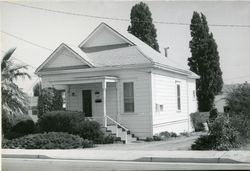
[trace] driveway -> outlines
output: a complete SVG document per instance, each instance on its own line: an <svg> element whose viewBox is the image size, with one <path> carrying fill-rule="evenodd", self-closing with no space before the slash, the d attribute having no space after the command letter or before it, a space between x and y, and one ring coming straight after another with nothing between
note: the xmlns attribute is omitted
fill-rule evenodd
<svg viewBox="0 0 250 171"><path fill-rule="evenodd" d="M193 135L189 137L182 137L172 138L168 140L164 141L155 141L149 142L139 141L135 143L127 144L105 144L103 145L99 144L94 148L90 148L87 150L138 150L147 151L151 151L174 150L190 150L191 146L195 140L200 136L198 135Z"/></svg>

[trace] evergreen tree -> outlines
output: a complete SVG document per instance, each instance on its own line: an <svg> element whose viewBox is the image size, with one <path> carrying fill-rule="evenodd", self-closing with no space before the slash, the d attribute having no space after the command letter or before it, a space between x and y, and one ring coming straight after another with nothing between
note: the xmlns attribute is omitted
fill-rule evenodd
<svg viewBox="0 0 250 171"><path fill-rule="evenodd" d="M190 46L192 56L188 60L188 65L190 66L190 70L199 75L201 77L196 82L196 86L198 102L198 107L199 111L208 111L212 109L215 96L219 94L222 88L223 84L222 76L222 72L220 68L219 58L219 54L217 49L217 45L213 37L213 34L209 32L209 29L205 15L194 12L192 18L190 27L192 40L190 41L189 48Z"/></svg>
<svg viewBox="0 0 250 171"><path fill-rule="evenodd" d="M150 46L154 49L158 51L159 51L159 47L156 37L157 39L156 29L153 23L151 22L153 21L151 15L152 15L147 4L140 2L132 7L130 17L131 21L131 25L129 26L128 27L128 32L132 34Z"/></svg>

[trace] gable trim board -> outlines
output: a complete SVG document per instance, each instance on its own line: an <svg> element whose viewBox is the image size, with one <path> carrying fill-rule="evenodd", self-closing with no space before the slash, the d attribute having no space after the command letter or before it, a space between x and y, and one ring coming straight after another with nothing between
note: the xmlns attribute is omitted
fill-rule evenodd
<svg viewBox="0 0 250 171"><path fill-rule="evenodd" d="M35 73L37 73L43 69L47 64L55 58L57 57L56 54L56 53L61 52L59 51L63 49L61 48L65 48L74 54L76 58L84 64L86 64L90 67L92 68L95 66L90 62L88 61L77 53L64 43L61 43L52 53L40 66L36 69Z"/></svg>
<svg viewBox="0 0 250 171"><path fill-rule="evenodd" d="M41 70L37 72L34 73L38 75L38 76L47 75L65 74L76 73L84 73L93 72L104 71L121 70L136 69L149 68L149 69L153 67L153 65L149 63L143 63L141 64L133 64L125 65L113 66L101 67L85 68L77 69L61 70L45 71Z"/></svg>

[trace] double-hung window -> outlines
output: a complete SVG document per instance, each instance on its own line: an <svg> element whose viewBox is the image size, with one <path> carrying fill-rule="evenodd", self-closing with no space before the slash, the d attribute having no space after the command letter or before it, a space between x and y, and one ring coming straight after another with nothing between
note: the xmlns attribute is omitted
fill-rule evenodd
<svg viewBox="0 0 250 171"><path fill-rule="evenodd" d="M176 84L177 92L177 108L179 112L181 109L181 98L180 85L179 83Z"/></svg>
<svg viewBox="0 0 250 171"><path fill-rule="evenodd" d="M134 112L134 83L132 82L124 82L123 85L123 89L124 105L124 112L126 113L130 112Z"/></svg>

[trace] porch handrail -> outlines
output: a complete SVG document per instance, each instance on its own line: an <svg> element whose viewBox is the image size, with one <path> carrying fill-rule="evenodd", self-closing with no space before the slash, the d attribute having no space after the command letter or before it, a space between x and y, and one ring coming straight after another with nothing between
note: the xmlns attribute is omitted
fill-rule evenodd
<svg viewBox="0 0 250 171"><path fill-rule="evenodd" d="M115 123L116 125L120 125L119 126L127 131L130 130L124 126L123 126L119 123L110 117L111 116L106 115L106 117L105 115L106 119L108 119Z"/></svg>

